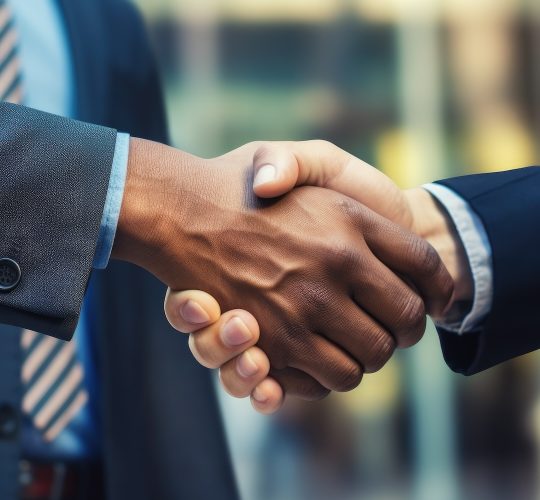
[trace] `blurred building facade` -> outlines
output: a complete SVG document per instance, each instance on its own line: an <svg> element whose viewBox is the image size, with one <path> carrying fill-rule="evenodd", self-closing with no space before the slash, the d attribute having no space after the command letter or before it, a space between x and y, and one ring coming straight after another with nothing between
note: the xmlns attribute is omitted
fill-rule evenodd
<svg viewBox="0 0 540 500"><path fill-rule="evenodd" d="M533 0L137 0L147 20L160 61L174 145L199 155L213 157L251 140L283 140L326 139L378 166L405 188L445 176L538 164L540 127L540 2ZM454 375L444 364L432 326L421 343L410 351L400 352L380 373L367 376L358 390L317 403L290 402L279 416L271 418L256 416L247 402L223 397L224 413L239 483L245 500L392 499L527 499L540 497L538 455L540 443L540 356L534 353L470 378Z"/></svg>

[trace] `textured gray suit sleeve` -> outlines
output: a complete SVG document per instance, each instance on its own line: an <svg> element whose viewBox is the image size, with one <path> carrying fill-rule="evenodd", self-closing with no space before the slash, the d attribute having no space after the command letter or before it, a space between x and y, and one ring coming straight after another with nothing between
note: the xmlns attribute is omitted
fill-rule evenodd
<svg viewBox="0 0 540 500"><path fill-rule="evenodd" d="M1 171L0 194L0 258L10 258L19 264L21 272L20 282L14 289L0 294L0 322L24 327L65 339L70 339L76 325L92 265L109 179L116 139L116 131L63 118L15 105L0 102L0 167Z"/></svg>

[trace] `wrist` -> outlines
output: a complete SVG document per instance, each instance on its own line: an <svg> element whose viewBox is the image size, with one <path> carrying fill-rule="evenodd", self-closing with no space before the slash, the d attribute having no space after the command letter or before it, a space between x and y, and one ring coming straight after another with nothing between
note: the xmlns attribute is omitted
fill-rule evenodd
<svg viewBox="0 0 540 500"><path fill-rule="evenodd" d="M474 285L467 255L464 246L451 218L445 209L429 192L421 187L403 191L409 205L413 221L412 230L431 244L439 254L454 281L454 292L453 303L473 301Z"/></svg>
<svg viewBox="0 0 540 500"><path fill-rule="evenodd" d="M152 266L156 259L156 253L164 249L166 242L164 227L166 223L166 213L165 200L168 186L172 185L174 174L169 166L174 163L173 155L181 152L157 143L135 138L130 138L129 155L123 199L119 217L117 229L111 257L133 263L152 271Z"/></svg>

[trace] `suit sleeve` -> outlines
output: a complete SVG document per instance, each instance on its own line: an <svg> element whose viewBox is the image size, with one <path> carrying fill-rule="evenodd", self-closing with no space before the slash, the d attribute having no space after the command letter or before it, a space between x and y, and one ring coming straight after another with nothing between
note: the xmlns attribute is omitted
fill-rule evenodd
<svg viewBox="0 0 540 500"><path fill-rule="evenodd" d="M485 319L474 331L458 335L439 328L439 335L445 360L453 370L468 375L476 373L502 362L540 348L540 167L530 167L512 171L474 175L438 181L463 197L479 217L485 228L492 251L493 281L492 307Z"/></svg>
<svg viewBox="0 0 540 500"><path fill-rule="evenodd" d="M93 262L115 148L116 132L111 129L87 124L5 103L0 103L0 167L2 171L2 181L0 185L0 258L7 258L17 263L20 269L20 280L15 288L0 293L0 322L31 329L67 340L71 337L75 328Z"/></svg>

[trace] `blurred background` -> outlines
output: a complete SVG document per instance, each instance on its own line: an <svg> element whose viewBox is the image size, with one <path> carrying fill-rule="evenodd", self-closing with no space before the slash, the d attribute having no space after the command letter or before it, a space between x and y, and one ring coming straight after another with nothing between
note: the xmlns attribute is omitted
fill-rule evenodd
<svg viewBox="0 0 540 500"><path fill-rule="evenodd" d="M173 142L177 146L202 156L215 156L252 140L282 140L327 139L377 166L405 187L452 175L538 164L540 123L540 2L536 0L140 0L161 66ZM451 499L540 499L540 356L535 353L468 379L454 374L444 364L434 329L430 326L422 343L407 352L401 352L378 374L366 376L358 390L316 403L289 402L280 414L271 418L255 415L247 400L237 401L223 395L222 405L237 477L244 500Z"/></svg>

